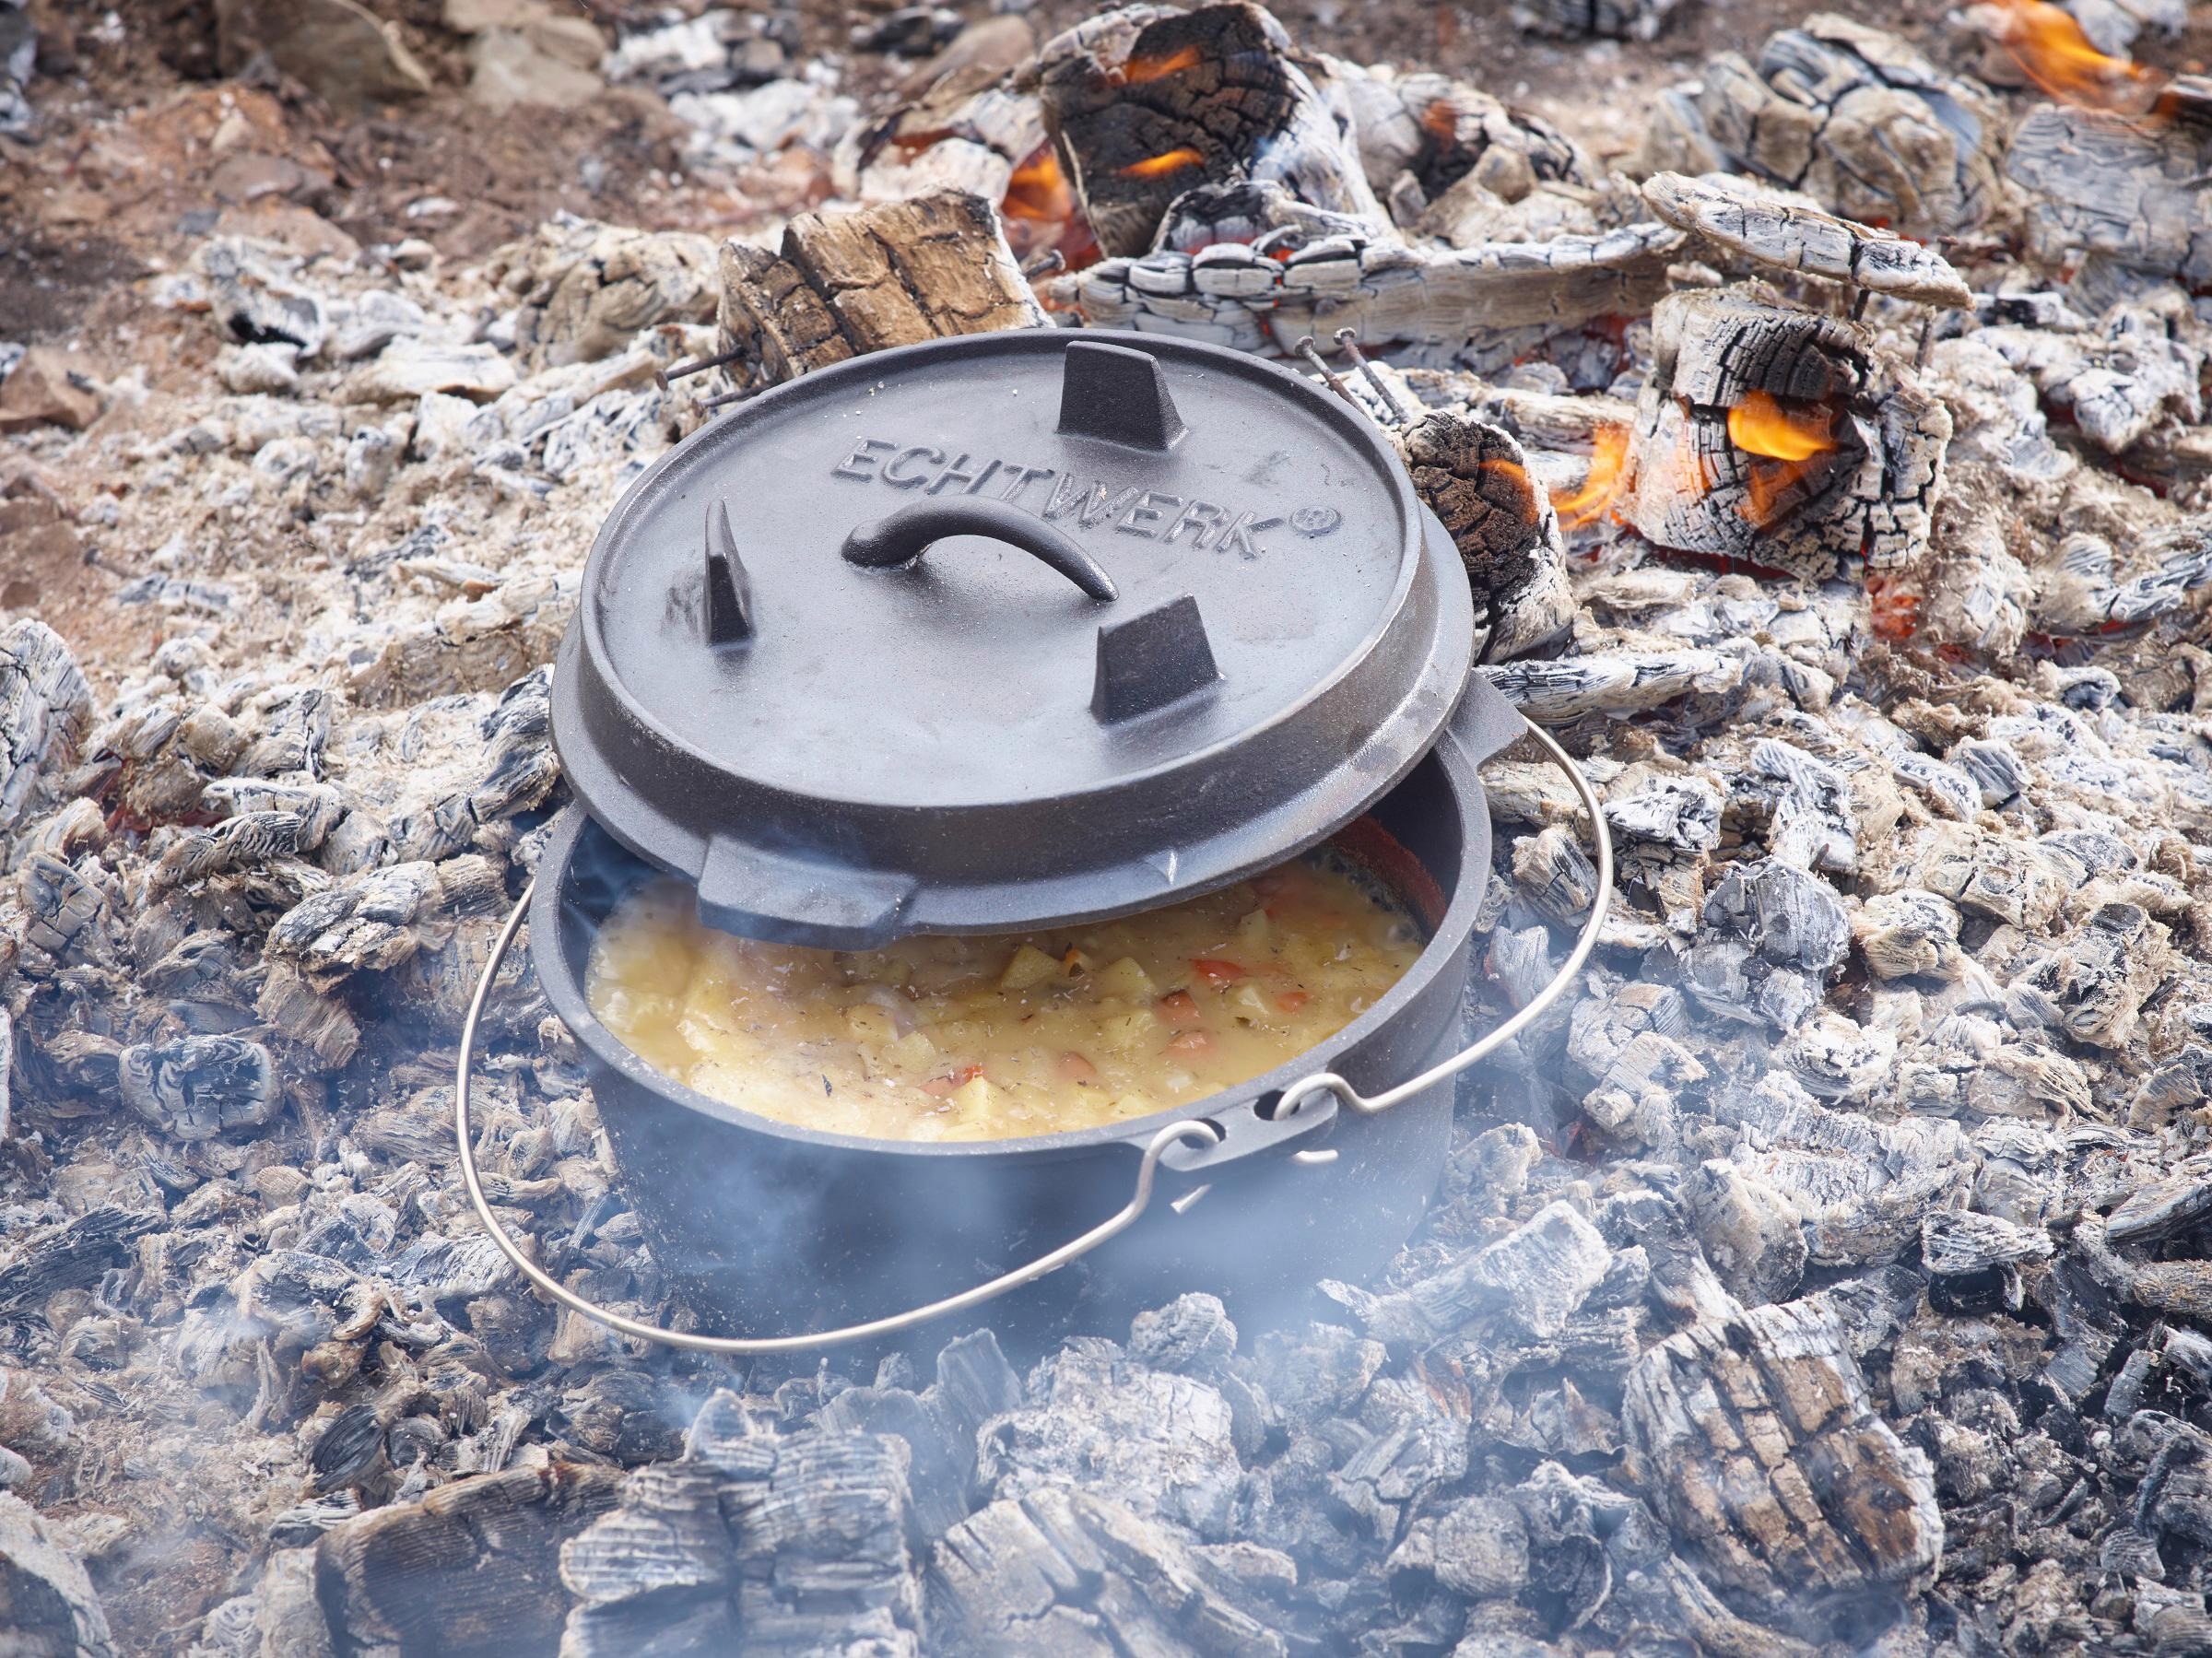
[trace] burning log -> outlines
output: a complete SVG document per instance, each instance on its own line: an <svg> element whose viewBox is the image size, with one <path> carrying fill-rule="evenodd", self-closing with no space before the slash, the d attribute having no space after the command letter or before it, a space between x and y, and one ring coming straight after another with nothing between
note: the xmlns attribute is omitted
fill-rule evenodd
<svg viewBox="0 0 2212 1658"><path fill-rule="evenodd" d="M1672 294L1653 311L1653 370L1640 398L1627 513L1639 531L1659 545L1820 579L1835 572L1840 559L1863 555L1869 570L1916 563L1926 549L1950 426L1948 412L1875 349L1868 333L1850 323L1782 306L1755 288Z"/></svg>
<svg viewBox="0 0 2212 1658"><path fill-rule="evenodd" d="M81 1560L28 1503L12 1492L0 1491L0 1612L12 1649L26 1654L71 1654L75 1658L113 1658L117 1652L103 1608Z"/></svg>
<svg viewBox="0 0 2212 1658"><path fill-rule="evenodd" d="M1567 580L1564 543L1550 501L1531 477L1521 446L1503 430L1449 409L1427 413L1393 436L1421 499L1438 516L1458 548L1489 632L1480 650L1485 660L1503 660L1527 653L1560 635L1572 619L1576 606Z"/></svg>
<svg viewBox="0 0 2212 1658"><path fill-rule="evenodd" d="M1396 76L1347 64L1331 65L1331 82L1351 107L1362 166L1372 188L1388 202L1398 222L1408 225L1428 206L1467 184L1500 204L1517 204L1547 184L1583 190L1598 188L1604 181L1581 147L1537 116L1510 107L1486 92L1443 76L1422 72Z"/></svg>
<svg viewBox="0 0 2212 1658"><path fill-rule="evenodd" d="M2007 197L1997 169L2004 112L1989 90L1971 81L1943 74L1900 37L1832 14L1819 13L1769 38L1754 65L1733 51L1709 60L1696 84L1666 92L1653 114L1635 171L1742 172L1806 194L1835 214L1923 239L1959 234L2005 217Z"/></svg>
<svg viewBox="0 0 2212 1658"><path fill-rule="evenodd" d="M1088 20L1046 43L1039 54L1040 96L1055 152L1102 250L1110 256L1137 255L1151 248L1170 202L1195 185L1249 181L1279 182L1310 206L1380 225L1384 218L1335 115L1304 68L1291 58L1289 40L1273 16L1249 0L1228 0L1186 12L1148 6L1127 6Z"/></svg>
<svg viewBox="0 0 2212 1658"><path fill-rule="evenodd" d="M865 203L888 202L951 189L996 201L1007 196L1016 172L1048 144L1036 96L1015 84L1035 53L1035 35L1027 19L1003 14L970 26L947 48L905 79L881 117L857 124L838 146L835 161L840 193Z"/></svg>
<svg viewBox="0 0 2212 1658"><path fill-rule="evenodd" d="M806 215L787 227L778 253L732 240L722 246L722 351L733 360L732 375L746 384L773 384L865 352L954 335L1046 324L1045 315L1024 282L989 201L961 192L943 193L833 217Z"/></svg>

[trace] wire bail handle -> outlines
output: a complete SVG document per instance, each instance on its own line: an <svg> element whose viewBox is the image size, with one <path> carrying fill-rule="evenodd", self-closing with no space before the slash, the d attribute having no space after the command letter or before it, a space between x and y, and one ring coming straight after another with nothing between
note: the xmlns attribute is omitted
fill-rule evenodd
<svg viewBox="0 0 2212 1658"><path fill-rule="evenodd" d="M1218 1140L1218 1131L1197 1118L1171 1121L1155 1134L1141 1157L1132 1196L1123 1208L1095 1227L1027 1264L949 1297L870 1321L821 1331L784 1336L714 1336L671 1329L616 1312L565 1287L532 1260L497 1217L486 1195L476 1160L470 1118L470 1080L477 1034L494 982L524 921L535 886L535 876L524 889L492 946L465 1017L456 1062L454 1130L462 1173L475 1214L495 1244L526 1281L548 1299L626 1336L691 1351L739 1358L810 1351L888 1335L979 1305L1044 1276L1107 1242L1136 1222L1151 1201L1160 1159L1175 1145L1194 1141L1208 1147ZM1315 1072L1287 1086L1279 1096L1277 1119L1296 1115L1313 1094L1325 1090L1360 1115L1375 1115L1460 1074L1521 1034L1557 1002L1591 958L1609 910L1613 877L1612 844L1601 805L1583 770L1549 734L1524 716L1527 729L1565 771L1592 823L1597 884L1590 912L1562 968L1536 995L1507 1019L1453 1058L1381 1093L1365 1097L1335 1072Z"/></svg>

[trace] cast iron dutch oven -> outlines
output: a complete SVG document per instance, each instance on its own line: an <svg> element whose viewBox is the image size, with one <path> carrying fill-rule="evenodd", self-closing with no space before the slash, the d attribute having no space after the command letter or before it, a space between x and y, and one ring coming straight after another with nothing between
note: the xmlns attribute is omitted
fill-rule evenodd
<svg viewBox="0 0 2212 1658"><path fill-rule="evenodd" d="M464 1034L455 1113L465 1175L481 1217L513 1264L549 1296L631 1335L708 1350L757 1354L876 1336L992 1298L1088 1256L1069 1293L1121 1308L1206 1288L1242 1301L1373 1273L1410 1233L1444 1166L1455 1075L1526 1026L1582 968L1601 919L1594 912L1555 983L1474 1047L1460 1046L1472 931L1490 870L1490 828L1477 765L1526 730L1567 769L1595 827L1601 896L1611 885L1602 815L1569 758L1471 671L1474 611L1462 563L1379 432L1359 410L1257 358L1171 339L1042 329L954 338L844 362L756 398L681 443L633 485L596 538L553 684L553 736L574 794L484 974ZM593 1016L583 984L594 933L633 884L670 873L695 884L702 918L745 935L825 947L867 947L907 934L1011 932L1127 914L1227 885L1328 840L1387 880L1426 923L1429 943L1408 973L1363 1017L1291 1064L1192 1106L1081 1132L1006 1141L903 1143L812 1132L705 1097L640 1061ZM544 994L585 1052L624 1191L662 1267L742 1336L670 1331L613 1314L555 1282L505 1233L481 1194L467 1126L469 1060L485 996L524 915Z"/></svg>

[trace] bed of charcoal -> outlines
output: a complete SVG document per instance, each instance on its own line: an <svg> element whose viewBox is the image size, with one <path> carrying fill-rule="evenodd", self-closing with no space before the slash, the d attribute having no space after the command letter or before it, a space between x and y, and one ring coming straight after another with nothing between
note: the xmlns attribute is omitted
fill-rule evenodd
<svg viewBox="0 0 2212 1658"><path fill-rule="evenodd" d="M1365 61L1355 10L1139 7L1086 17L870 11L827 51L812 14L445 2L441 55L350 0L219 5L203 77L100 106L87 79L124 37L0 0L0 146L44 226L161 223L88 332L0 318L0 1646L31 1654L677 1653L1291 1655L2212 1653L2212 103L2180 0L2018 0L1915 18L1735 11L1722 0L1527 0L1491 21L1516 87ZM1583 761L1618 852L1614 908L1584 982L1460 1096L1454 1147L1430 1217L1380 1282L1324 1284L1287 1326L1194 1294L1111 1328L1035 1337L955 1322L895 1358L734 1364L642 1346L535 1299L472 1220L451 1138L453 1052L472 984L567 795L547 733L550 665L596 524L642 468L730 403L825 363L937 335L1078 322L1267 353L1356 403L1391 436L1468 564L1489 679ZM490 1198L565 1283L634 1316L694 1323L626 1206L576 1049L517 967L495 1001L477 1119ZM638 180L639 217L559 215L463 253L435 237L488 206L419 191L387 235L317 207L377 183L350 134L461 98L650 127L683 163ZM1485 769L1499 836L1471 1022L1496 1021L1550 978L1595 890L1588 838L1566 781L1526 745ZM177 217L179 182L206 177L219 205Z"/></svg>

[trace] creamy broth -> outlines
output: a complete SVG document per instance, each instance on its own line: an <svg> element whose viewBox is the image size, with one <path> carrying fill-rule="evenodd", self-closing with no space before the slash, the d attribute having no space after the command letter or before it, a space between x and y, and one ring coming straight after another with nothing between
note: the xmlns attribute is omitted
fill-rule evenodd
<svg viewBox="0 0 2212 1658"><path fill-rule="evenodd" d="M870 952L825 951L743 939L700 923L688 886L654 881L627 894L601 928L590 958L586 995L598 1018L642 1060L701 1092L766 1117L825 1131L894 1140L985 1139L1061 1133L1143 1116L1240 1085L1318 1045L1371 1006L1410 968L1423 944L1415 923L1362 873L1324 852L1204 897L1131 917L1021 935L912 937Z"/></svg>

